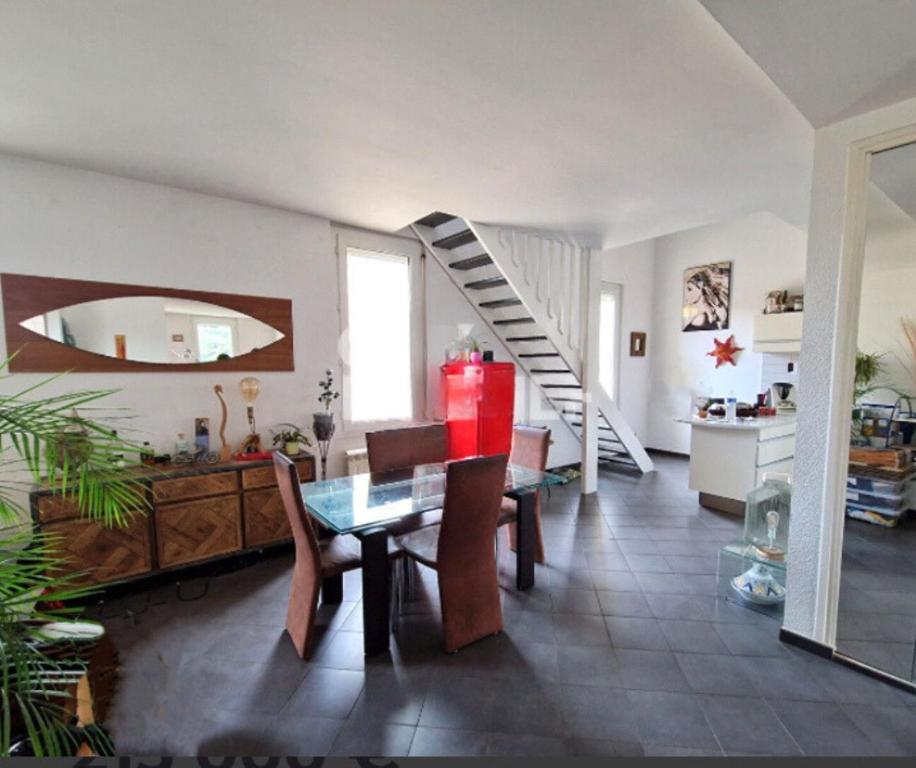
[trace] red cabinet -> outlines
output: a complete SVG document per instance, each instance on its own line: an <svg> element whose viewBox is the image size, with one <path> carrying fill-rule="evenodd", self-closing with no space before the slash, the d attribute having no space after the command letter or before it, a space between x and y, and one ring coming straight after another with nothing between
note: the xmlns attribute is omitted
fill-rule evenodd
<svg viewBox="0 0 916 768"><path fill-rule="evenodd" d="M514 415L515 369L512 363L485 362L477 365L459 362L441 366L442 386L444 396L448 429L449 458L454 459L477 455L490 455L510 452Z"/></svg>

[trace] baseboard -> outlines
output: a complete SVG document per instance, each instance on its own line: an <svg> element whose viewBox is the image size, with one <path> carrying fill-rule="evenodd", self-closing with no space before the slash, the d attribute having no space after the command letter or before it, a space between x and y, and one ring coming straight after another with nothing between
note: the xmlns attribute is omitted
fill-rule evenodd
<svg viewBox="0 0 916 768"><path fill-rule="evenodd" d="M823 644L805 636L781 627L779 635L780 641L790 645L793 645L813 654L829 659L833 658L834 651L830 646Z"/></svg>
<svg viewBox="0 0 916 768"><path fill-rule="evenodd" d="M833 660L842 665L850 668L875 679L882 681L899 689L912 694L916 694L916 684L897 677L853 658L849 657L836 650L833 655Z"/></svg>

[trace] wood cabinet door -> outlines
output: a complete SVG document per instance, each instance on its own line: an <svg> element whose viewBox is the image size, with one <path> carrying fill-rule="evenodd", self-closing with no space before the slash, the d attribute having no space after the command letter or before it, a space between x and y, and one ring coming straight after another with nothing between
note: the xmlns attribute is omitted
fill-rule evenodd
<svg viewBox="0 0 916 768"><path fill-rule="evenodd" d="M288 540L293 536L278 488L244 492L245 539L245 547L253 547Z"/></svg>
<svg viewBox="0 0 916 768"><path fill-rule="evenodd" d="M42 528L43 532L58 537L58 541L53 545L58 554L67 560L63 573L80 573L78 580L81 584L107 583L121 580L148 572L152 569L152 556L150 534L150 521L146 514L136 513L125 527L106 528L98 523L83 519L74 519L46 524Z"/></svg>
<svg viewBox="0 0 916 768"><path fill-rule="evenodd" d="M158 506L155 512L155 520L159 568L163 568L202 560L239 550L242 545L239 495L225 495L194 501Z"/></svg>

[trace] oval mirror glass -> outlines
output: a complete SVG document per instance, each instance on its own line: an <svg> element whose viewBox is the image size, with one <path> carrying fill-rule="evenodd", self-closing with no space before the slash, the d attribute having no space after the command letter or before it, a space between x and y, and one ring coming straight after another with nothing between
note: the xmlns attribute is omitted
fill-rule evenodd
<svg viewBox="0 0 916 768"><path fill-rule="evenodd" d="M129 296L79 303L32 317L20 323L24 328L62 344L109 357L139 362L180 365L211 362L248 354L284 338L281 332L261 321L232 309L198 301L155 296Z"/></svg>

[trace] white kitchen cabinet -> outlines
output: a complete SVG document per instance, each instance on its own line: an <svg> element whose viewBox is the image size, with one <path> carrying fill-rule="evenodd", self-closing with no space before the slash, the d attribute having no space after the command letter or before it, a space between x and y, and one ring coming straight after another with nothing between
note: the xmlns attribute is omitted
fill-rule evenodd
<svg viewBox="0 0 916 768"><path fill-rule="evenodd" d="M754 318L753 351L760 353L769 352L776 353L799 352L801 347L803 312L789 312L775 314L759 315Z"/></svg>

